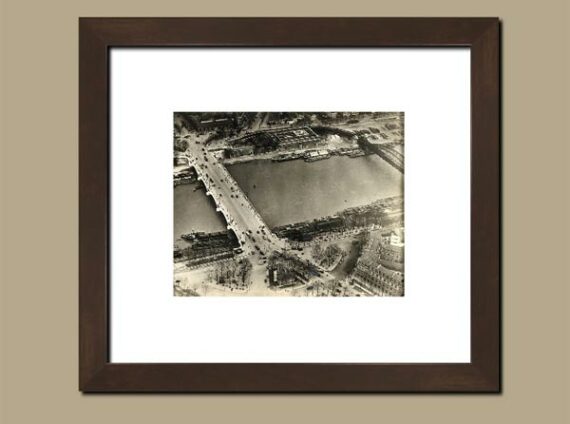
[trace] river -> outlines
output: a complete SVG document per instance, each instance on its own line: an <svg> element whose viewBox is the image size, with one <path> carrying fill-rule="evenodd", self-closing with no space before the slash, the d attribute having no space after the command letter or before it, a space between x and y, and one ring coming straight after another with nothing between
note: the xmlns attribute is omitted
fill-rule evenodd
<svg viewBox="0 0 570 424"><path fill-rule="evenodd" d="M335 156L328 159L310 163L300 160L281 162L272 162L267 159L229 165L227 169L247 195L267 224L271 227L309 220L333 214L346 208L367 204L379 199L403 194L403 176L377 155L354 158ZM221 214L215 212L214 204L205 194L204 190L195 190L197 184L178 185L174 190L174 239L180 243L180 236L191 231L215 232L225 230L225 222Z"/></svg>
<svg viewBox="0 0 570 424"><path fill-rule="evenodd" d="M186 242L180 240L181 235L195 231L214 232L226 230L226 225L223 216L215 211L215 206L212 200L206 196L204 189L198 189L198 183L177 185L174 189L174 241L182 247Z"/></svg>
<svg viewBox="0 0 570 424"><path fill-rule="evenodd" d="M273 162L266 160L261 160L229 165L228 170L270 227L310 220L335 213L346 208L368 204L376 200L392 196L403 195L403 175L375 154L356 158L338 156L315 162L307 162L300 160L281 162Z"/></svg>

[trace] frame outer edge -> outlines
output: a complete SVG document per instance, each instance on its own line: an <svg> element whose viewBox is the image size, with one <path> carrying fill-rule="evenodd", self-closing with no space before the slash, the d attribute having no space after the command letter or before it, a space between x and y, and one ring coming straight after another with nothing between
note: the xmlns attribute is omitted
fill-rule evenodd
<svg viewBox="0 0 570 424"><path fill-rule="evenodd" d="M477 146L472 146L472 167L477 173L472 173L472 231L471 289L472 303L472 363L476 366L485 382L488 392L497 393L502 392L501 357L501 172L501 139L500 54L500 19L493 19L472 45L472 140Z"/></svg>
<svg viewBox="0 0 570 424"><path fill-rule="evenodd" d="M238 392L311 393L435 392L439 393L462 392L495 393L500 391L500 83L499 22L496 18L181 18L79 18L79 318L79 389L85 392L181 392L234 393ZM109 115L108 46L158 46L163 46L324 47L374 47L391 46L399 47L470 46L472 54L472 120L471 135L478 148L472 150L472 166L478 173L472 176L472 260L471 280L472 328L472 362L468 364L365 364L357 368L350 364L109 364L108 292L109 276L108 208L109 204ZM320 28L338 28L333 38L323 37L311 29L291 35L283 31L290 25L309 27L313 22ZM293 368L297 374L305 372L320 380L298 385L300 376L290 374ZM263 41L258 39L277 22L280 28ZM267 378L248 375L255 370L265 370ZM478 225L488 231L474 238ZM252 36L244 32L253 24L256 30ZM489 155L498 161L493 163L483 160ZM479 200L486 201L477 208L473 206ZM480 65L479 72L473 73L475 64ZM483 318L474 315L474 311L485 314ZM473 269L483 263L485 269ZM475 289L474 281L482 284Z"/></svg>
<svg viewBox="0 0 570 424"><path fill-rule="evenodd" d="M79 386L81 390L86 389L93 376L107 364L108 332L107 308L108 264L107 252L109 247L107 238L108 222L107 212L108 198L108 143L99 142L107 138L108 113L107 47L89 20L79 19L79 26L79 266Z"/></svg>

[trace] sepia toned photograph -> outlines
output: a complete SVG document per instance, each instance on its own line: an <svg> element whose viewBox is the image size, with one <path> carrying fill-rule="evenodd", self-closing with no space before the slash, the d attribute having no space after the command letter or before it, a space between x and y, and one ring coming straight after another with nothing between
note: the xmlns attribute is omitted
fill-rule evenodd
<svg viewBox="0 0 570 424"><path fill-rule="evenodd" d="M173 153L174 217L173 234L174 296L326 296L345 297L378 296L405 296L404 267L405 236L404 221L404 112L175 112Z"/></svg>

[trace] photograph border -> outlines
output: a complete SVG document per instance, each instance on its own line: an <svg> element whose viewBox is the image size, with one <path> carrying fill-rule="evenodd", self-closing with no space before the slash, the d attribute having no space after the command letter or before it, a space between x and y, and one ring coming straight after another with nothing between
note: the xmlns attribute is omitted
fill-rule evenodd
<svg viewBox="0 0 570 424"><path fill-rule="evenodd" d="M462 392L499 393L501 389L501 214L500 81L500 24L498 18L79 18L79 389L84 392L159 392L344 393L413 392L458 393ZM109 55L111 47L264 47L277 48L296 47L363 48L386 47L470 47L471 54L471 362L462 364L240 363L179 363L157 364L113 363L109 361L109 253L110 249L109 188L109 120Z"/></svg>
<svg viewBox="0 0 570 424"><path fill-rule="evenodd" d="M184 209L173 207L174 242L173 273L174 297L404 297L404 153L405 111L297 111L291 110L286 112L270 111L221 112L198 111L175 111L173 156L174 204L184 203ZM314 190L307 196L299 196L295 188L295 199L283 197L278 203L280 209L290 207L278 213L277 222L271 222L272 214L267 212L268 203L257 203L255 193L250 194L263 179L275 181L263 171L263 177L249 185L232 171L233 166L267 166L273 170L280 166L308 165L304 170L281 170L288 175L297 173L302 176L298 182L288 181L289 188L304 186L303 181L316 178L320 184L309 186ZM325 189L321 176L311 176L312 163L325 164L338 183L339 172L334 163L335 159L351 164L341 172L357 171L363 162L368 165L375 164L385 170L381 185L373 175L344 180L351 187L368 182L367 190L359 188L358 193L367 193L368 197L321 208L315 215L311 208L332 199L340 203L339 190L350 188L328 183ZM364 272L372 281L361 280L357 274L366 255L361 251L368 243L377 244L395 255L391 260L378 250L373 253L374 264L381 260L382 279ZM246 230L232 220L233 214L223 210L224 201L239 197L242 208L250 209L263 229L253 228ZM348 216L362 216L362 210L374 213L366 223L334 225L324 230L315 228L317 222L328 223L337 218ZM272 269L278 257L290 262L288 266L302 270L303 276L294 273L276 280ZM224 266L233 271L242 269L241 280L220 281L213 275ZM187 186L210 206L206 211L190 212L196 198L182 187ZM219 183L209 184L207 165L209 170L217 164L225 176ZM213 235L216 243L223 237L227 244L221 250L204 254ZM321 256L328 247L333 249L332 263L325 265ZM268 147L256 144L257 137L268 137L275 143ZM223 199L214 194L224 184L231 184L231 190L223 194ZM221 127L211 121L213 116L224 118ZM347 269L335 274L350 261L351 256L355 262ZM201 224L198 215L211 217ZM259 168L246 179L256 178ZM381 140L374 147L369 140ZM301 212L301 216L291 217L294 212ZM278 239L285 242L284 246L277 245ZM198 167L207 175L201 177ZM190 144L199 151L191 152ZM383 188L392 192L381 194ZM252 128L258 118L258 128ZM324 248L317 254L316 248ZM205 268L211 271L204 275Z"/></svg>

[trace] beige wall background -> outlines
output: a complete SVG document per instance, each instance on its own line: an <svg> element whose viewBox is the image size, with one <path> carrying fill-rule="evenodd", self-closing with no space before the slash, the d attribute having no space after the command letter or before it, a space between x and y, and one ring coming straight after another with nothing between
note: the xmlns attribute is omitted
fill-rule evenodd
<svg viewBox="0 0 570 424"><path fill-rule="evenodd" d="M355 0L340 2L292 0L275 4L258 0L189 2L181 0L150 2L106 0L92 1L55 0L47 1L6 0L2 2L2 201L2 389L2 422L13 423L215 422L270 423L312 422L471 423L491 422L556 423L570 422L570 372L568 292L569 276L569 169L570 72L569 1L547 0L536 2L477 0L461 3L453 0L373 1ZM504 223L504 393L499 396L482 395L216 396L162 395L82 396L77 389L77 152L78 16L270 16L499 16L503 21Z"/></svg>

